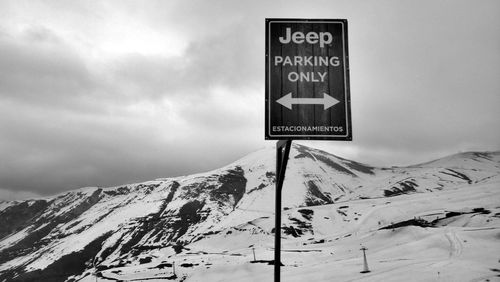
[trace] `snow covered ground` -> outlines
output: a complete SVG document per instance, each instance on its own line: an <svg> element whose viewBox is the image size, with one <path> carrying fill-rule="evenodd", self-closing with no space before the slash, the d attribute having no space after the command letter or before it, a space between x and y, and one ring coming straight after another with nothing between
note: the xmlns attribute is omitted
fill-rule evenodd
<svg viewBox="0 0 500 282"><path fill-rule="evenodd" d="M335 204L287 210L284 214L285 226L293 225L293 219L300 213L296 211L306 209L313 212L311 220L301 219L310 223L312 232L299 237L283 236L282 281L500 281L500 178L488 183L472 186L465 185L452 190L433 193L405 195L389 198L367 199ZM154 259L147 264L106 270L101 273L104 277L128 281L158 277L172 277L174 263L177 278L187 277L186 281L273 281L273 266L265 262L273 259L273 236L270 232L273 217L253 221L246 225L213 235L190 245L188 252L177 255L157 253ZM435 222L433 226L423 227L412 225L385 229L381 227L416 218ZM370 273L359 273L363 270L362 245L368 248L367 254ZM256 259L262 262L252 263L254 250ZM84 281L93 281L89 275ZM159 268L161 264L169 266ZM268 231L263 233L257 230Z"/></svg>
<svg viewBox="0 0 500 282"><path fill-rule="evenodd" d="M311 148L293 146L283 191L282 246L282 281L500 281L500 153L464 153L427 163L408 167L376 168L339 158ZM44 202L3 203L0 218L14 207L25 211L28 220L0 240L0 281L36 281L34 277L51 277L64 272L68 281L114 281L273 281L274 248L274 181L272 152L260 151L218 170L190 176L159 180L106 189L88 188L57 196ZM369 273L360 273L364 267L361 247L366 247ZM38 206L34 217L27 212Z"/></svg>

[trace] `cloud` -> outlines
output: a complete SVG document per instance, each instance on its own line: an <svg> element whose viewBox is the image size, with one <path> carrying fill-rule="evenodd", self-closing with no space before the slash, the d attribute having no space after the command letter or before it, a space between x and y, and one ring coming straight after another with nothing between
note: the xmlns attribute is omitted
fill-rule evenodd
<svg viewBox="0 0 500 282"><path fill-rule="evenodd" d="M44 104L52 106L81 106L79 99L84 93L92 92L93 83L92 77L82 60L63 43L49 30L42 27L36 27L28 30L21 34L20 38L14 38L5 34L0 36L0 89L1 99L16 100L21 103Z"/></svg>
<svg viewBox="0 0 500 282"><path fill-rule="evenodd" d="M3 159L8 161L0 164L0 174L1 184L4 188L26 190L35 189L40 193L44 194L91 185L107 186L136 181L200 171L211 166L203 149L196 148L196 140L185 140L183 134L176 134L173 127L171 132L162 127L160 123L152 123L146 118L125 113L121 116L82 115L75 113L32 108L8 107L1 107L3 117L0 123L0 129L4 135L0 144ZM197 152L202 156L192 155ZM19 111L23 112L22 116L18 115ZM166 118L164 122L169 126ZM185 148L189 144L191 149ZM201 162L205 159L206 163Z"/></svg>
<svg viewBox="0 0 500 282"><path fill-rule="evenodd" d="M243 88L260 87L262 77L263 67L259 59L261 57L259 45L253 40L254 34L246 32L243 25L234 25L231 30L224 30L222 35L207 37L191 42L181 57L146 56L134 54L121 57L114 65L114 80L121 82L131 91L135 91L143 95L148 95L152 97L168 97L176 95L193 96L206 96L208 89L222 85L237 90Z"/></svg>
<svg viewBox="0 0 500 282"><path fill-rule="evenodd" d="M11 201L29 199L39 198L40 196L41 195L32 192L26 191L14 191L0 188L0 202L1 204L2 200L7 201Z"/></svg>
<svg viewBox="0 0 500 282"><path fill-rule="evenodd" d="M348 18L349 24L352 111L354 142L313 142L307 143L363 162L386 165L417 162L467 149L499 150L500 135L499 92L500 56L500 22L495 12L499 6L495 1L480 5L458 0L453 6L432 2L413 3L396 1L378 3L316 1L309 5L299 1L244 1L150 1L146 4L133 1L112 2L84 1L72 3L45 1L21 5L16 1L0 3L0 74L0 188L48 194L89 185L105 186L198 172L221 166L264 145L264 17Z"/></svg>
<svg viewBox="0 0 500 282"><path fill-rule="evenodd" d="M203 38L208 42L194 42L183 57L148 54L128 54L110 57L90 58L60 34L42 25L35 25L17 32L4 33L0 39L0 110L2 114L0 129L3 137L0 143L0 153L4 161L0 166L0 185L8 189L37 191L43 195L90 185L106 186L149 179L197 172L221 166L241 155L241 150L250 151L258 138L248 138L247 133L258 137L259 112L258 108L260 89L256 89L248 72L242 71L241 80L226 77L226 73L234 73L256 59L242 56L242 64L233 61L235 54L225 57L226 51L217 42L224 39ZM248 42L243 38L233 38L240 42ZM234 53L241 48L235 42ZM208 145L213 151L206 150Z"/></svg>

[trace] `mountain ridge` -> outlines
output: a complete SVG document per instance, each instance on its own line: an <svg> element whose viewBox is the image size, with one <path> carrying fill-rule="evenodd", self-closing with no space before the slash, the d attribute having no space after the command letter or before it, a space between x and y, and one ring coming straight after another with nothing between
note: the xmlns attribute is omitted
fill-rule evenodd
<svg viewBox="0 0 500 282"><path fill-rule="evenodd" d="M272 219L274 212L274 150L264 149L248 155L222 168L193 175L167 178L107 188L84 188L40 200L29 200L0 204L0 276L0 280L19 281L30 281L30 277L41 276L48 281L77 281L89 276L97 262L101 271L142 264L157 257L174 257L186 254L193 246L224 236L242 236L251 232L249 242L267 241L273 232ZM339 217L350 222L360 220L361 216L340 208L343 203L355 203L359 201L374 201L430 193L447 193L463 187L473 187L498 180L500 173L499 152L458 154L416 166L383 168L378 168L338 157L319 150L296 144L292 148L283 190L283 207L288 213L289 219L284 221L282 231L288 239L333 232L322 225L314 226L315 212L331 214L322 207L338 206L336 214L324 217ZM378 227L372 223L358 230Z"/></svg>
<svg viewBox="0 0 500 282"><path fill-rule="evenodd" d="M113 189L129 185L134 185L152 181L165 181L171 179L179 179L189 177L202 176L219 171L238 163L240 161L255 153L253 152L234 161L222 167L209 170L192 174L167 177L159 177L152 180L141 181L108 186L89 186L81 187L66 191L59 192L53 195L35 196L27 198L10 200L0 199L0 203L29 201L34 200L44 200L53 198L70 192L88 189ZM384 170L396 168L408 168L419 167L441 161L447 159L462 156L479 155L493 155L497 158L500 158L500 151L467 151L463 152L460 152L438 158L433 160L415 164L405 165L384 166L376 167ZM342 160L368 167L375 167L375 166L357 161L349 160L346 158L331 153L324 150L297 144L293 144L293 146L299 146L306 147L324 154L329 155ZM262 148L255 152L274 150L269 148ZM273 152L269 152L270 156L274 157Z"/></svg>

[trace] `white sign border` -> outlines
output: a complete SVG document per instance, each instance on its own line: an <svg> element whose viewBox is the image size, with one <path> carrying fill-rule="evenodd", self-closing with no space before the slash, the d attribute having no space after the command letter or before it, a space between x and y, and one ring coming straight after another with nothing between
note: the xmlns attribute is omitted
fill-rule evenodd
<svg viewBox="0 0 500 282"><path fill-rule="evenodd" d="M342 20L319 20L269 20L267 28L268 28L268 46L267 46L269 54L265 55L270 57L268 59L268 63L269 73L271 70L271 31L270 33L272 23L334 23L342 25L342 41L343 59L344 81L344 97L346 125L347 129L345 135L330 135L332 134L324 135L275 135L271 134L272 130L271 121L271 103L273 102L271 98L271 84L270 73L267 74L268 78L268 88L267 95L270 97L266 97L268 100L268 136L271 137L278 138L282 137L287 138L285 137L294 138L292 137L305 138L324 137L343 138L341 137L347 138L350 134L349 110L348 108L350 101L347 100L347 96L349 88L347 84L347 71L346 58L348 57L345 52L346 43L344 23Z"/></svg>

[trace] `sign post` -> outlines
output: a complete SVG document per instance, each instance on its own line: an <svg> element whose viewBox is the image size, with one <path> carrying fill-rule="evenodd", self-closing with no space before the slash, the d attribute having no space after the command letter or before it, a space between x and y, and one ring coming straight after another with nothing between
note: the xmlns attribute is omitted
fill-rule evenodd
<svg viewBox="0 0 500 282"><path fill-rule="evenodd" d="M274 265L274 272L275 282L280 282L280 271L281 261L280 257L281 251L281 246L280 242L281 236L281 208L282 188L284 180L287 163L291 146L292 140L282 140L277 142L276 165L276 185L275 208L275 242Z"/></svg>
<svg viewBox="0 0 500 282"><path fill-rule="evenodd" d="M339 140L348 141L352 140L349 82L348 51L347 44L347 20L291 19L266 19L266 63L265 136L267 140L295 139L316 140Z"/></svg>
<svg viewBox="0 0 500 282"><path fill-rule="evenodd" d="M266 19L266 54L265 139L270 140L278 140L276 147L276 188L274 282L280 282L281 222L281 197L286 168L292 140L331 140L352 141L349 78L347 29L347 20L343 19Z"/></svg>

